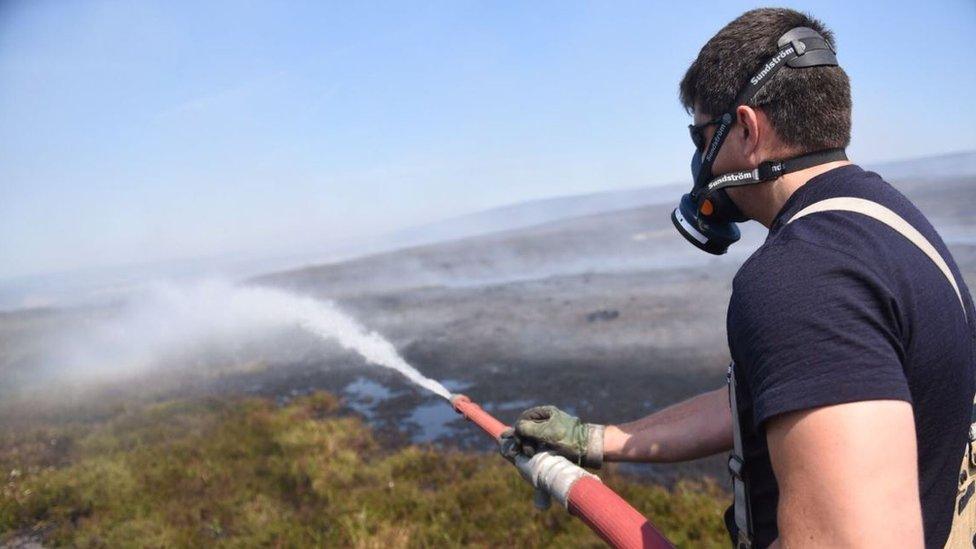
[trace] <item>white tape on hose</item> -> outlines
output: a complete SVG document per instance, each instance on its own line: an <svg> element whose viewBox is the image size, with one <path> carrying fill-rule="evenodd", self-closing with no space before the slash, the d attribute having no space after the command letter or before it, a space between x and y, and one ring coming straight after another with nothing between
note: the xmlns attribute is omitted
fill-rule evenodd
<svg viewBox="0 0 976 549"><path fill-rule="evenodd" d="M522 476L532 484L535 488L544 490L561 503L564 507L568 507L568 497L573 484L584 476L599 479L596 475L589 473L564 457L546 452L540 452L529 458L519 454L515 459L515 463Z"/></svg>

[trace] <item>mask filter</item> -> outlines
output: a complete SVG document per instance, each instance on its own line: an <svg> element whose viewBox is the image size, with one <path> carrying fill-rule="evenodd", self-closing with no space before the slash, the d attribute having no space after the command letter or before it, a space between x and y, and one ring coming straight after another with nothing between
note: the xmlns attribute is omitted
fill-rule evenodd
<svg viewBox="0 0 976 549"><path fill-rule="evenodd" d="M739 230L735 223L729 222L709 222L707 217L701 214L699 205L692 199L691 194L684 194L678 206L673 212L671 218L676 229L692 244L704 251L716 255L720 255L726 253L728 247L740 239L741 235Z"/></svg>
<svg viewBox="0 0 976 549"><path fill-rule="evenodd" d="M682 196L679 206L672 213L672 221L679 232L692 244L706 252L717 255L725 254L729 246L740 239L740 232L737 226L728 219L723 219L718 213L727 209L730 204L738 213L738 209L727 197L722 197L727 204L719 204L719 209L713 200L720 197L714 195L702 200L695 200L690 193ZM694 181L700 181L702 177L702 151L696 149L691 161L691 171Z"/></svg>

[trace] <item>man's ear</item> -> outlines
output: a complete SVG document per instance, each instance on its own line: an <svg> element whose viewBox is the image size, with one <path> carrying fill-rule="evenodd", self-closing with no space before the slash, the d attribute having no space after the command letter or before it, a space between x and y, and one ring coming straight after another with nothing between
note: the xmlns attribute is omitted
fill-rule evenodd
<svg viewBox="0 0 976 549"><path fill-rule="evenodd" d="M761 113L752 107L741 105L736 108L737 121L742 133L742 154L749 158L750 162L754 161L758 163L758 156L760 141L766 128L761 126Z"/></svg>

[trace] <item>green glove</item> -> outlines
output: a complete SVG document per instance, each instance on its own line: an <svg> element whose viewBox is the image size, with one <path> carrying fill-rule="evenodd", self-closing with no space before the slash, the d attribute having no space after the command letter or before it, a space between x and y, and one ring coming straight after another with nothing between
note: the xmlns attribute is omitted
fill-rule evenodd
<svg viewBox="0 0 976 549"><path fill-rule="evenodd" d="M584 423L578 418L550 405L531 408L523 412L515 423L514 436L520 445L523 453L531 457L535 452L550 450L584 467L600 468L603 460L603 436L605 427L601 425Z"/></svg>

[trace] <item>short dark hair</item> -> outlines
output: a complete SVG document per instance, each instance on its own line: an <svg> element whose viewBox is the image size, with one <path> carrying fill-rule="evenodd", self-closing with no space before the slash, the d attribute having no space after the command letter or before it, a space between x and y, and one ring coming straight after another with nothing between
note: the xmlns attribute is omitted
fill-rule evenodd
<svg viewBox="0 0 976 549"><path fill-rule="evenodd" d="M794 27L809 27L821 34L836 52L836 47L833 34L823 23L809 15L785 8L762 8L746 12L728 24L705 44L680 83L680 101L690 114L696 106L705 114L716 116L734 110L736 97L755 73L778 51L777 40ZM822 66L800 69L784 68L776 73L748 105L759 108L769 117L772 126L783 143L801 153L830 148L846 147L850 140L852 103L848 76L840 66Z"/></svg>

